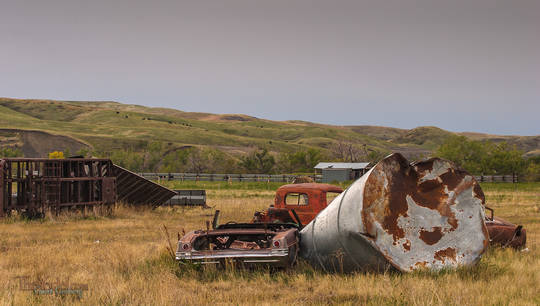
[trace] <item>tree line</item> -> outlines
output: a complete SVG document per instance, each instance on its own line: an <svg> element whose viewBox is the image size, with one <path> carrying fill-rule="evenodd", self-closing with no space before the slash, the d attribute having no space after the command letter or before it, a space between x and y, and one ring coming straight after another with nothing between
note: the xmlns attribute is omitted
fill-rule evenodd
<svg viewBox="0 0 540 306"><path fill-rule="evenodd" d="M103 152L100 156L110 158L114 163L134 171L143 172L159 172L180 173L184 172L195 173L256 173L265 174L288 173L312 173L315 165L326 157L320 150L314 149L303 150L291 153L276 153L270 152L265 148L259 148L239 157L228 154L218 149L193 147L181 148L167 152L162 150L160 143L155 143L150 145L145 152L140 152L128 150L121 150L109 152Z"/></svg>
<svg viewBox="0 0 540 306"><path fill-rule="evenodd" d="M130 149L106 151L95 151L83 150L72 153L67 150L63 152L53 152L51 156L61 154L66 157L73 155L88 157L110 158L113 162L123 167L137 172L194 173L258 173L262 174L291 173L313 173L315 165L321 161L365 162L376 162L385 156L390 151L378 151L371 149L366 145L362 145L346 142L338 142L329 149L324 151L313 148L299 150L295 152L271 152L264 148L253 149L248 153L240 156L236 156L214 148L189 146L173 147L162 142L152 142L146 146L144 150L134 150ZM527 180L540 181L540 156L525 157L524 152L505 142L496 143L489 141L481 141L471 140L463 136L451 136L433 152L433 155L447 159L471 173L477 175L499 175L518 174ZM19 157L23 154L19 148L0 148L0 157Z"/></svg>
<svg viewBox="0 0 540 306"><path fill-rule="evenodd" d="M439 146L433 155L453 161L457 165L473 174L480 175L499 175L518 174L523 176L526 180L535 181L540 180L540 156L536 156L528 158L524 156L524 152L511 145L506 142L495 143L490 141L479 141L471 140L463 136L450 136L444 143Z"/></svg>

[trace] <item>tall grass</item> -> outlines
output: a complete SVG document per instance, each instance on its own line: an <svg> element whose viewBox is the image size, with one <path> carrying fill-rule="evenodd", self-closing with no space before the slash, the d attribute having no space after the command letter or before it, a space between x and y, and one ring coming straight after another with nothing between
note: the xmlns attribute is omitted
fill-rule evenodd
<svg viewBox="0 0 540 306"><path fill-rule="evenodd" d="M265 209L273 200L273 191L264 190L227 190L213 189L208 191L208 200L213 209L172 207L154 209L137 209L122 205L116 206L112 215L86 215L71 213L47 217L43 220L28 220L17 217L0 221L0 303L8 305L37 304L53 305L74 304L130 304L159 305L170 304L193 305L228 304L239 305L274 304L415 305L478 305L495 304L536 305L540 303L540 256L539 239L540 227L538 207L539 201L537 190L501 190L485 188L488 203L496 208L496 214L513 222L521 222L527 230L529 252L519 252L509 249L490 249L476 267L436 272L419 271L411 274L383 273L328 274L314 269L305 262L288 271L216 269L212 268L198 269L194 267L178 265L167 252L167 240L162 229L163 225L169 229L169 240L176 241L177 233L205 227L205 221L212 219L214 208L222 211L222 223L229 220L250 221L255 210ZM17 276L23 276L36 283L70 282L75 285L86 284L89 288L78 294L59 296L20 290Z"/></svg>

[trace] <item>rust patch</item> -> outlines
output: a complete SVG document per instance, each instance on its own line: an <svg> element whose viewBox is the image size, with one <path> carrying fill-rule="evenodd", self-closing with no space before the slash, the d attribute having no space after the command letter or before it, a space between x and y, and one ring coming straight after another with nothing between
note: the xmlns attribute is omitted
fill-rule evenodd
<svg viewBox="0 0 540 306"><path fill-rule="evenodd" d="M475 198L481 199L483 205L485 205L485 196L482 189L481 189L480 185L476 182L474 182L473 190Z"/></svg>
<svg viewBox="0 0 540 306"><path fill-rule="evenodd" d="M454 230L458 227L458 221L454 214L451 210L449 206L443 206L438 209L438 210L441 215L449 217L448 218L447 222L451 227L452 228L448 231L450 232Z"/></svg>
<svg viewBox="0 0 540 306"><path fill-rule="evenodd" d="M384 187L384 178L380 175L370 175L366 182L366 187L364 191L364 208L362 211L362 216L366 230L369 233L374 236L375 232L372 221L374 221L370 214L371 213L376 216L381 216L386 214L385 209L386 204L380 205L375 205L378 199L380 199L387 191ZM377 218L374 220L377 221Z"/></svg>
<svg viewBox="0 0 540 306"><path fill-rule="evenodd" d="M403 248L407 251L410 251L411 245L410 241L408 240L406 240L406 242L402 244Z"/></svg>
<svg viewBox="0 0 540 306"><path fill-rule="evenodd" d="M445 202L448 197L444 189L444 185L436 180L432 180L424 182L417 187L416 184L417 178L413 178L415 179L414 185L411 184L410 188L407 193L409 194L418 205L435 210L439 210L439 206Z"/></svg>
<svg viewBox="0 0 540 306"><path fill-rule="evenodd" d="M464 175L461 173L455 173L457 172L453 170L455 169L449 169L449 171L441 175L440 176L440 177L445 185L447 186L448 190L454 190L464 178Z"/></svg>
<svg viewBox="0 0 540 306"><path fill-rule="evenodd" d="M434 256L435 259L440 261L444 263L446 259L450 259L454 261L456 261L456 251L454 248L450 248L450 247L445 249L437 251Z"/></svg>
<svg viewBox="0 0 540 306"><path fill-rule="evenodd" d="M279 204L282 203L282 198L280 194L278 193L276 193L274 202L274 206L276 207L280 207Z"/></svg>
<svg viewBox="0 0 540 306"><path fill-rule="evenodd" d="M423 268L427 268L427 266L428 262L426 261L423 261L415 263L414 267L415 266L416 267Z"/></svg>
<svg viewBox="0 0 540 306"><path fill-rule="evenodd" d="M412 165L417 169L418 172L423 173L428 172L433 170L434 158L430 158L430 159L423 161L416 162Z"/></svg>
<svg viewBox="0 0 540 306"><path fill-rule="evenodd" d="M421 230L420 233L420 239L422 239L425 243L429 245L433 245L435 244L442 238L443 234L441 230L441 227L435 227L434 226L433 231L429 231Z"/></svg>
<svg viewBox="0 0 540 306"><path fill-rule="evenodd" d="M395 154L393 164L388 166L399 166L399 171L393 171L394 175L390 179L389 186L387 207L385 207L385 212L382 224L384 229L393 236L394 241L404 237L406 232L399 226L397 221L400 216L407 216L408 206L406 199L407 191L411 189L412 185L410 174L415 174L410 168L407 162L403 156ZM387 173L391 173L392 169L388 169Z"/></svg>

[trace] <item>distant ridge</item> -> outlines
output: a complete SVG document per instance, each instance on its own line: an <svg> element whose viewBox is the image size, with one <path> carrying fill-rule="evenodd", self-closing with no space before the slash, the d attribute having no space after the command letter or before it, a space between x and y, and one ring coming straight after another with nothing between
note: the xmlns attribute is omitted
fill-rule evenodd
<svg viewBox="0 0 540 306"><path fill-rule="evenodd" d="M255 148L264 147L273 152L292 152L302 149L316 148L324 152L331 152L337 143L346 142L362 146L365 150L381 152L401 152L410 157L427 156L452 134L463 135L472 139L490 140L495 142L506 141L524 151L528 155L540 155L540 136L503 136L469 132L463 133L454 133L435 127L420 127L409 129L365 125L339 126L301 121L273 121L240 114L215 114L183 111L165 108L154 108L111 101L66 101L26 99L0 98L0 128L4 130L0 134L0 146L10 146L44 148L27 154L42 155L44 150L50 150L42 142L50 142L47 137L22 137L30 132L23 131L40 131L54 136L56 147L63 147L75 149L79 146L106 151L114 149L144 150L144 146L155 141L167 143L172 148L187 146L212 147L233 155L241 155Z"/></svg>

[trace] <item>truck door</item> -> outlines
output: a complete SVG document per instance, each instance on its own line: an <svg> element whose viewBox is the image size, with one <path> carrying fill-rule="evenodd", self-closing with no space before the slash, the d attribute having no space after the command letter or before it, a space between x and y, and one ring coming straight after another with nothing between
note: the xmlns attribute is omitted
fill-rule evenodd
<svg viewBox="0 0 540 306"><path fill-rule="evenodd" d="M305 225L311 221L315 216L318 212L314 212L312 205L310 205L309 198L308 194L302 193L291 192L286 194L285 199L285 205L288 210L294 209L303 225Z"/></svg>

